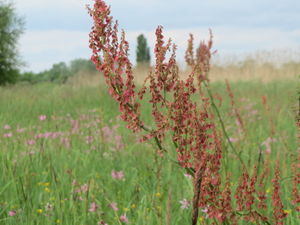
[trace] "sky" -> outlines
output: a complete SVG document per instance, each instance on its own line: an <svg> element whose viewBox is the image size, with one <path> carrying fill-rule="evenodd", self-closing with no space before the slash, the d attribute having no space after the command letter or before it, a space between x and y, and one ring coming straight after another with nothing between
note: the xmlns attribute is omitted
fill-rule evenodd
<svg viewBox="0 0 300 225"><path fill-rule="evenodd" d="M133 63L135 62L136 37L140 34L144 34L152 51L155 43L155 30L158 25L164 26L164 33L166 38L171 38L178 47L177 57L179 62L183 61L184 53L189 33L193 33L196 43L208 38L209 29L212 29L214 36L214 47L221 56L237 55L245 53L252 53L264 50L280 50L277 52L299 53L300 49L300 0L254 0L250 1L240 0L107 0L106 3L111 6L111 15L119 21L120 28L125 30L127 39L130 44L130 57ZM91 52L88 46L88 35L93 24L86 10L86 4L93 5L93 0L13 0L17 14L23 17L25 21L25 30L19 41L20 54L26 65L22 70L38 72L49 68L54 64L62 61L67 62L77 58L90 58Z"/></svg>

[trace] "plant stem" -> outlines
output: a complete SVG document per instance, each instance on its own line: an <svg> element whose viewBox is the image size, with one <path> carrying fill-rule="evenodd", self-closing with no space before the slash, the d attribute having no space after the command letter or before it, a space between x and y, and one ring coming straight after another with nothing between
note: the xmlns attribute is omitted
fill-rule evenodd
<svg viewBox="0 0 300 225"><path fill-rule="evenodd" d="M219 110L214 101L214 99L212 95L212 93L208 84L204 81L204 84L207 89L208 94L211 102L211 104L214 109L216 113L218 118L221 125L222 130L228 142L230 147L233 151L233 152L238 158L242 164L245 169L246 169L246 167L240 155L235 148L230 140L229 136L225 128L224 122L223 121Z"/></svg>
<svg viewBox="0 0 300 225"><path fill-rule="evenodd" d="M200 197L201 188L202 178L202 169L200 168L195 175L194 192L193 200L192 205L193 203L192 218L192 225L197 225L197 222L199 213L199 209L198 205Z"/></svg>

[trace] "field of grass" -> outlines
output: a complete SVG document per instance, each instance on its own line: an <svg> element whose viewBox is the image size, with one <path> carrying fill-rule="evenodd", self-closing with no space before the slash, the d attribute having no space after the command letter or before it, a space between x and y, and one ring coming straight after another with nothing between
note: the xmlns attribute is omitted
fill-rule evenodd
<svg viewBox="0 0 300 225"><path fill-rule="evenodd" d="M43 83L34 86L20 85L0 89L0 224L11 225L29 224L48 225L52 224L75 225L92 224L174 225L190 224L191 210L190 202L193 192L193 183L182 168L176 164L176 152L172 144L164 144L169 153L162 155L154 153L155 147L152 142L140 143L138 134L132 134L118 117L118 107L108 94L105 85L59 85ZM272 216L272 181L274 168L277 162L281 164L281 195L286 213L285 224L300 224L299 216L291 202L292 178L291 165L295 162L298 145L296 124L297 104L297 83L291 80L272 81L265 83L251 81L231 83L239 111L245 123L246 133L245 137L239 137L239 131L231 112L230 100L226 91L225 83L221 82L212 83L212 91L221 96L220 109L226 128L236 149L240 152L250 170L259 158L270 163L270 175L266 183L268 209L264 214ZM223 159L222 175L229 171L232 175L231 187L234 192L238 184L238 178L242 172L235 157L224 139L222 146L226 153ZM207 218L203 208L200 212L199 224L212 224L214 221ZM270 126L276 131L272 141L268 145L266 141L270 136ZM265 95L270 109L266 111L260 99ZM146 119L151 112L147 109L143 114ZM248 221L242 224L253 224Z"/></svg>

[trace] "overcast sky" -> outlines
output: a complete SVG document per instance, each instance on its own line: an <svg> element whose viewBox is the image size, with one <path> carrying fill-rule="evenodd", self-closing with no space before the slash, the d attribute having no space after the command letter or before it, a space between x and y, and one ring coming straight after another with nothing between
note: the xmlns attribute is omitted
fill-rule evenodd
<svg viewBox="0 0 300 225"><path fill-rule="evenodd" d="M153 47L155 39L154 33L157 26L162 25L165 31L165 37L171 37L178 46L178 62L182 60L189 33L193 33L197 42L208 37L208 29L211 28L214 34L214 46L221 55L234 53L253 52L260 50L285 49L300 49L300 0L254 0L250 1L236 0L106 0L106 2L110 5L113 17L119 21L120 27L126 31L131 50L131 59L135 60L136 37L141 33L145 34L151 47ZM76 58L90 58L90 52L88 45L88 35L91 25L91 20L87 13L86 4L93 4L93 0L14 0L17 13L25 18L25 32L20 41L20 53L27 65L24 70L31 70L37 72L51 67L52 64L63 61L67 62Z"/></svg>

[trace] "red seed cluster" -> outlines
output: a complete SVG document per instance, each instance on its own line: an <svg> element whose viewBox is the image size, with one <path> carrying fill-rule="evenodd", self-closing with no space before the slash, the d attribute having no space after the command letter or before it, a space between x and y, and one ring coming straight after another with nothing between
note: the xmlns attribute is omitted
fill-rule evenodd
<svg viewBox="0 0 300 225"><path fill-rule="evenodd" d="M292 203L294 206L297 212L300 213L300 151L298 148L298 156L292 166L293 175L292 188ZM300 122L298 122L297 124L298 126L299 131L300 129ZM300 137L299 135L299 139L300 141ZM300 135L300 132L299 133ZM300 216L299 217L300 219Z"/></svg>
<svg viewBox="0 0 300 225"><path fill-rule="evenodd" d="M118 23L113 24L112 16L110 16L110 8L101 0L96 0L93 9L89 8L89 12L94 21L94 25L90 34L90 47L93 53L91 59L98 70L103 72L108 86L110 95L118 102L121 114L121 118L128 123L128 127L135 132L139 130L143 125L140 120L139 105L136 100L134 80L132 69L132 65L128 57L128 52L129 48L128 43L125 39L125 34L123 31L119 40L118 35Z"/></svg>
<svg viewBox="0 0 300 225"><path fill-rule="evenodd" d="M275 170L275 176L272 181L273 185L273 189L272 200L274 208L273 209L273 215L274 219L273 224L280 225L284 225L283 220L287 215L287 214L283 209L283 204L281 199L280 186L279 179L280 181L280 175L279 166L277 166ZM279 162L276 163L279 164Z"/></svg>
<svg viewBox="0 0 300 225"><path fill-rule="evenodd" d="M264 210L267 209L266 201L267 197L266 189L265 184L266 176L268 175L269 171L269 170L268 166L265 166L263 171L260 175L258 181L258 188L257 192L259 201L258 205L258 209L259 208Z"/></svg>

